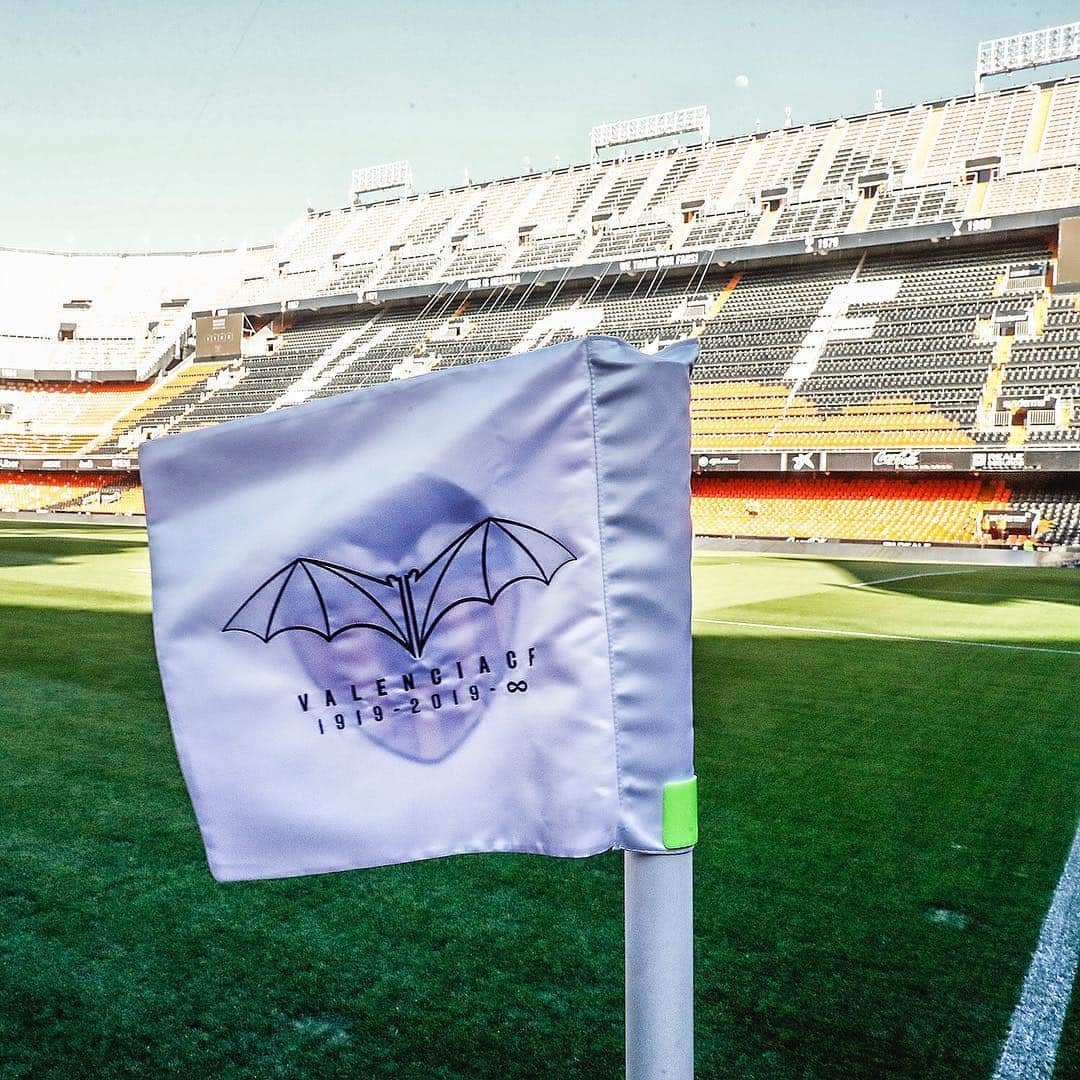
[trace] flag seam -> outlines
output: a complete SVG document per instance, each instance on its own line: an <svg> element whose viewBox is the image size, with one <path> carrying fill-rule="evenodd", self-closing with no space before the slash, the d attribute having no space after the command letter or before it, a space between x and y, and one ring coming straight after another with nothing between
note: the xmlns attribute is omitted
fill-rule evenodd
<svg viewBox="0 0 1080 1080"><path fill-rule="evenodd" d="M591 423L596 481L598 534L600 539L600 562L604 620L609 666L609 678L614 736L613 740L616 789L619 817L615 830L615 845L621 847L624 819L623 778L621 763L621 729L618 716L617 703L615 655L610 617L605 520L603 508L603 482L596 402L595 372L590 340L587 336L583 341L589 382Z"/></svg>

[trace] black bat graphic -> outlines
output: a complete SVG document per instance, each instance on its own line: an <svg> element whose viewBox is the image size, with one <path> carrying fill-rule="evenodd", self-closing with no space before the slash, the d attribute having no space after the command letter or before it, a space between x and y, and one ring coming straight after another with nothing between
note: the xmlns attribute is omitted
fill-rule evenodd
<svg viewBox="0 0 1080 1080"><path fill-rule="evenodd" d="M222 629L250 633L265 642L289 630L306 630L329 640L348 629L369 628L389 636L414 657L419 659L435 627L452 608L467 602L493 603L506 588L521 580L537 580L549 585L558 569L577 558L564 544L541 530L507 519L488 517L463 532L422 569L412 569L401 575L373 576L342 566L312 558L296 558L272 575L243 602Z"/></svg>

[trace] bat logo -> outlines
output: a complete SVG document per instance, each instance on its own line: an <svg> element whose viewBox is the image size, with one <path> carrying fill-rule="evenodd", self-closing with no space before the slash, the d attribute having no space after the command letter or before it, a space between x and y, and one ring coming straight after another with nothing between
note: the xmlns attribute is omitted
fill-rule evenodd
<svg viewBox="0 0 1080 1080"><path fill-rule="evenodd" d="M249 633L268 643L275 635L293 630L306 630L328 641L347 630L366 627L392 638L413 657L420 658L436 626L449 611L462 603L481 602L492 606L504 589L521 580L536 580L548 585L561 567L577 558L565 545L541 530L508 519L488 517L461 533L423 568L379 577L317 559L301 557L286 564L249 595L221 629Z"/></svg>

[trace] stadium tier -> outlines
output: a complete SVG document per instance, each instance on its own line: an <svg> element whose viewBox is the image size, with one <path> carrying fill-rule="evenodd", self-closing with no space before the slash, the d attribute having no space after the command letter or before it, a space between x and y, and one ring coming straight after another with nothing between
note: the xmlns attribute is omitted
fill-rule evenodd
<svg viewBox="0 0 1080 1080"><path fill-rule="evenodd" d="M119 474L82 475L70 472L25 474L20 472L0 471L0 509L7 511L36 511L43 510L116 515L142 515L146 512L141 489L135 476Z"/></svg>
<svg viewBox="0 0 1080 1080"><path fill-rule="evenodd" d="M0 250L0 283L12 300L0 314L0 508L141 512L132 454L139 442L416 374L514 354L588 334L616 334L648 352L690 335L702 341L692 400L695 469L733 468L740 476L698 476L694 509L700 530L720 535L809 536L946 543L1013 542L983 514L994 509L1029 520L1032 534L1052 544L1078 540L1068 472L1080 468L1080 234L1068 228L1080 213L1080 79L1074 78L589 164L303 215L271 246L248 250L162 255L70 255ZM242 320L232 350L204 350L196 318L230 312ZM889 477L877 468L923 468L968 475ZM743 475L809 469L809 454L821 454L813 468L847 477ZM998 471L1024 473L1016 483L986 477ZM1054 473L1042 487L1032 486L1031 470Z"/></svg>
<svg viewBox="0 0 1080 1080"><path fill-rule="evenodd" d="M390 201L313 213L293 226L261 273L244 282L231 303L250 304L461 280L476 275L502 275L543 266L593 265L661 252L772 246L840 235L882 234L914 226L1006 216L1080 205L1077 147L1080 143L1080 83L1074 78L738 138L546 172Z"/></svg>
<svg viewBox="0 0 1080 1080"><path fill-rule="evenodd" d="M1001 544L1018 547L1031 536L1048 544L1072 545L1080 542L1080 493L1075 484L974 477L746 476L694 476L692 505L695 529L699 535L781 539L842 539L906 544ZM1008 524L1023 526L1012 531Z"/></svg>
<svg viewBox="0 0 1080 1080"><path fill-rule="evenodd" d="M271 249L190 253L77 255L0 249L0 287L5 301L0 306L0 377L63 381L118 381L150 378L180 358L190 335L192 310L219 304L247 274L262 266Z"/></svg>
<svg viewBox="0 0 1080 1080"><path fill-rule="evenodd" d="M883 239L907 228L965 222L991 227L996 219L1080 206L1080 78L1061 80L604 161L340 209L309 212L288 227L275 244L249 250L143 255L78 255L0 250L0 280L7 302L0 316L0 368L62 372L153 369L192 308L259 306L306 298L429 285L540 267L601 265L637 255L797 245L854 236ZM62 341L56 340L60 324L70 327Z"/></svg>

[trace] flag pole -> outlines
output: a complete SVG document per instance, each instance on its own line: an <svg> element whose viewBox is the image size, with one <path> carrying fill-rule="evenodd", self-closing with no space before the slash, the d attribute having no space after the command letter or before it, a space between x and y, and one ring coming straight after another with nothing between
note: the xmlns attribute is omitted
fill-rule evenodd
<svg viewBox="0 0 1080 1080"><path fill-rule="evenodd" d="M693 1013L693 849L667 854L624 851L625 983L626 1079L632 1080L692 1080L694 1068Z"/></svg>

